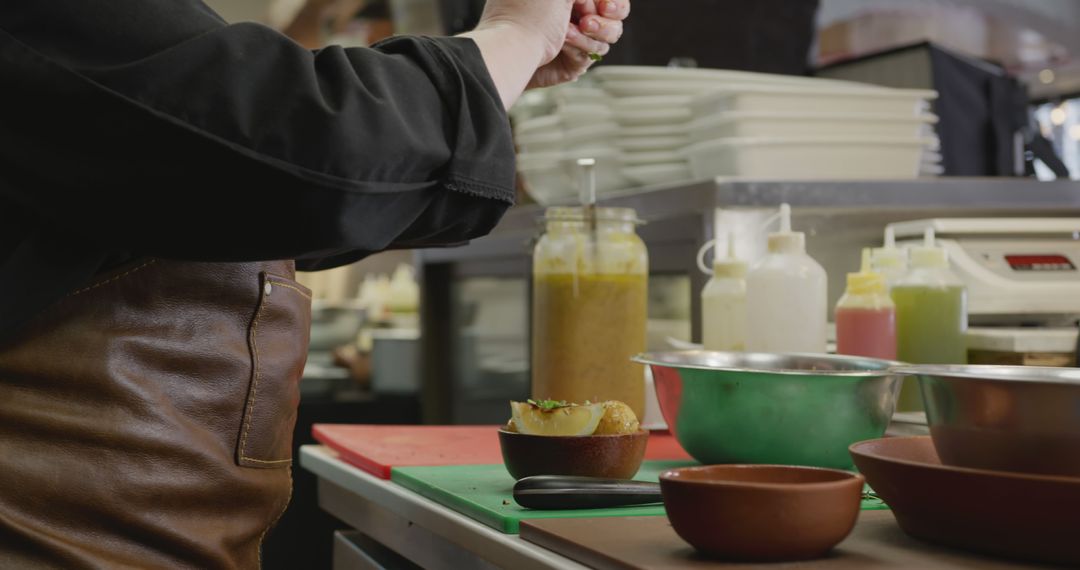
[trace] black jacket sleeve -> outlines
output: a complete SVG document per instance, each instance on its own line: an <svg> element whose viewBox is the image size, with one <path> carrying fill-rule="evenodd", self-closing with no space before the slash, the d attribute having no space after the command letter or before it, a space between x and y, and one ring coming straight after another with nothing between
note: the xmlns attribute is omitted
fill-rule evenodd
<svg viewBox="0 0 1080 570"><path fill-rule="evenodd" d="M0 195L42 224L108 249L192 260L229 261L296 258L317 269L387 248L437 245L464 241L487 233L513 201L513 149L505 112L476 46L468 39L394 38L371 49L328 48L312 53L268 28L253 24L226 25L198 0L40 0L0 5Z"/></svg>

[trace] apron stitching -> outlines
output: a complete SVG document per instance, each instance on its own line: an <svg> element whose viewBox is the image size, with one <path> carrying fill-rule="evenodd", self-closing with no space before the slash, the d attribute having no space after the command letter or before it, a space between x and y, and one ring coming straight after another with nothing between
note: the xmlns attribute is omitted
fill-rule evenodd
<svg viewBox="0 0 1080 570"><path fill-rule="evenodd" d="M246 456L246 442L250 429L260 376L259 355L257 340L257 331L258 323L267 300L264 298L261 302L252 326L252 330L250 338L254 360L254 375L253 384L247 407L245 424L243 434L241 439L239 456L241 460L263 464L272 464L291 463L293 459L267 460L256 459ZM268 281L293 290L310 300L310 296L297 287L268 278Z"/></svg>
<svg viewBox="0 0 1080 570"><path fill-rule="evenodd" d="M282 282L275 280L271 282L275 285L291 289L295 291L307 299L311 301L312 296L295 286Z"/></svg>
<svg viewBox="0 0 1080 570"><path fill-rule="evenodd" d="M248 460L245 454L246 442L250 428L253 414L253 410L260 376L259 367L259 355L257 343L257 327L266 301L265 297L261 302L252 326L251 336L250 336L253 354L253 382L251 394L249 399L246 413L247 417L245 424L240 446L240 456L241 460Z"/></svg>
<svg viewBox="0 0 1080 570"><path fill-rule="evenodd" d="M157 259L152 259L144 263L121 274L104 281L70 293L68 296L73 297L119 280L144 268L155 263Z"/></svg>
<svg viewBox="0 0 1080 570"><path fill-rule="evenodd" d="M264 460L256 459L248 457L242 455L241 458L246 461L268 464L284 463L288 463L292 461L292 459L270 460Z"/></svg>
<svg viewBox="0 0 1080 570"><path fill-rule="evenodd" d="M291 469L288 472L288 478L289 486L288 495L284 505L278 514L268 526L263 531L260 535L257 547L258 565L261 570L262 566L262 544L266 535L277 523L285 513L291 503L294 482L293 479Z"/></svg>

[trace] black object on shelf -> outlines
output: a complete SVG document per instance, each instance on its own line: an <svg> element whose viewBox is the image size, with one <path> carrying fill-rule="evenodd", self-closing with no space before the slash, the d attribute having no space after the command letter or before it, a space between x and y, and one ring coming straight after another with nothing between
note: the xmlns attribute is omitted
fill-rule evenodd
<svg viewBox="0 0 1080 570"><path fill-rule="evenodd" d="M1023 176L1028 174L1025 156L1030 151L1062 176L1068 173L1049 145L1040 143L1041 135L1033 127L1027 87L996 64L953 52L930 42L923 42L828 65L816 71L818 76L864 82L899 88L935 89L940 96L933 104L933 111L941 118L936 128L941 144L942 163L945 176Z"/></svg>

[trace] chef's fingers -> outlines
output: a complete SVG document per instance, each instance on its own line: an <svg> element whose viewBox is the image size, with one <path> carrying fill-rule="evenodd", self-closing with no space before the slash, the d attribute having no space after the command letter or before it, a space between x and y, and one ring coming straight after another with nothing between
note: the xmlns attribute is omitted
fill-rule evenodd
<svg viewBox="0 0 1080 570"><path fill-rule="evenodd" d="M573 79L570 80L575 80L585 73L591 66L594 62L587 52L581 50L567 44L563 49L563 55L567 60L567 64L568 70Z"/></svg>
<svg viewBox="0 0 1080 570"><path fill-rule="evenodd" d="M590 15L582 18L578 26L583 33L592 39L610 44L616 43L621 37L623 33L623 22L619 20L608 19L601 16Z"/></svg>
<svg viewBox="0 0 1080 570"><path fill-rule="evenodd" d="M602 56L607 54L610 50L610 44L592 39L584 34L576 26L571 26L568 31L566 38L566 45L576 49L581 52L587 57L590 53Z"/></svg>
<svg viewBox="0 0 1080 570"><path fill-rule="evenodd" d="M581 17L587 15L594 15L599 13L598 0L575 0L575 4L573 10L574 16Z"/></svg>
<svg viewBox="0 0 1080 570"><path fill-rule="evenodd" d="M603 16L612 19L619 20L623 20L627 18L631 11L631 5L630 0L601 0L597 2L598 13Z"/></svg>

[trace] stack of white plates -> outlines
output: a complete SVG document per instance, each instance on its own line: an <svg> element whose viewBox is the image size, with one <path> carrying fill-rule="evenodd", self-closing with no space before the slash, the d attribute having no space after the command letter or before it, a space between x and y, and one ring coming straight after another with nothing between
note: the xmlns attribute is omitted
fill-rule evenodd
<svg viewBox="0 0 1080 570"><path fill-rule="evenodd" d="M934 177L944 174L944 167L942 164L942 156L940 149L926 150L922 157L922 161L920 165L920 176L927 177Z"/></svg>
<svg viewBox="0 0 1080 570"><path fill-rule="evenodd" d="M836 80L723 70L620 66L608 66L595 69L588 77L598 87L563 87L547 93L543 109L515 126L516 140L520 150L519 167L531 195L542 204L574 201L578 193L577 158L595 158L598 162L598 192L602 195L634 187L716 177L758 179L906 179L942 173L935 130L938 118L929 112L929 104L937 95L935 91L896 89Z"/></svg>
<svg viewBox="0 0 1080 570"><path fill-rule="evenodd" d="M574 202L578 198L581 177L577 159L592 158L597 161L596 171L597 193L603 195L632 186L622 173L621 152L617 145L619 130L606 92L598 89L574 85L548 90L551 104L544 114L521 121L515 125L515 141L518 147L518 169L531 196L542 205Z"/></svg>
<svg viewBox="0 0 1080 570"><path fill-rule="evenodd" d="M616 149L597 147L578 151L559 151L518 154L518 171L524 179L528 192L537 203L545 205L574 203L579 197L580 179L580 169L577 165L577 159L584 157L596 159L595 173L598 195L603 196L632 186L624 176L620 153Z"/></svg>
<svg viewBox="0 0 1080 570"><path fill-rule="evenodd" d="M927 149L936 149L934 130L938 118L928 112L930 101L937 97L934 91L895 89L843 81L723 70L634 67L601 67L592 73L600 86L613 98L614 119L619 125L620 148L624 151L625 177L645 185L691 178L844 179L912 178L934 171L935 163L927 159ZM677 136L685 137L686 147L674 147ZM644 131L645 125L657 130Z"/></svg>

